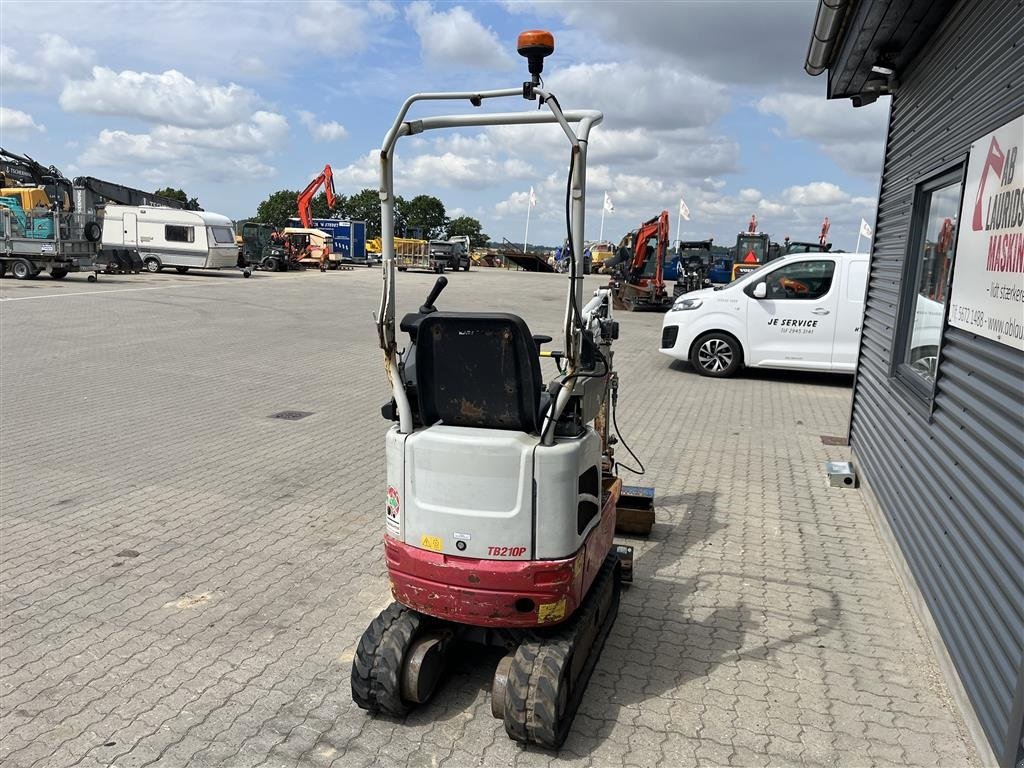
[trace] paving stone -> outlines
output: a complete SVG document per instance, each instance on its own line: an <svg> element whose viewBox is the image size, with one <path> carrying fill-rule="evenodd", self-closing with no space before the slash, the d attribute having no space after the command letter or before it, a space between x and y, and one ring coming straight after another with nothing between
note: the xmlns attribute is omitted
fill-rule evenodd
<svg viewBox="0 0 1024 768"><path fill-rule="evenodd" d="M875 764L976 766L971 748L858 493L825 487L823 461L848 458L847 449L822 446L819 435L845 431L850 379L794 373L748 373L729 381L707 380L656 352L660 315L621 313L619 422L657 489L657 524L648 539L634 539L636 572L566 747L558 756L512 743L489 711L490 670L465 659L433 702L402 722L370 717L352 704L347 686L351 655L363 629L390 600L381 544L384 430L378 407L388 396L372 324L380 284L376 269L322 274L156 275L66 284L84 295L4 303L0 332L4 466L0 481L0 763L20 768L82 766L482 766L819 766ZM559 335L565 277L477 269L451 277L441 307L521 312L535 332ZM399 311L419 305L434 276L402 273ZM0 298L31 295L32 283L3 280ZM309 410L313 415L295 423L267 418L279 410ZM56 393L61 407L40 407L39 392ZM584 281L589 291L605 281L594 275ZM112 287L157 289L103 293Z"/></svg>

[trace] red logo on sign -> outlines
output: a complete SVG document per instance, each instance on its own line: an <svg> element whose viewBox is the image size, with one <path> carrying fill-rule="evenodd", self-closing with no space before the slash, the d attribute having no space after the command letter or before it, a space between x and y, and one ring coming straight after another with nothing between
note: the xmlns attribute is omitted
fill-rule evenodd
<svg viewBox="0 0 1024 768"><path fill-rule="evenodd" d="M1005 156L994 136L991 141L988 153L979 181L979 186L973 218L972 228L975 232L983 230L982 201L986 183L990 171L994 171L999 178L1003 175Z"/></svg>

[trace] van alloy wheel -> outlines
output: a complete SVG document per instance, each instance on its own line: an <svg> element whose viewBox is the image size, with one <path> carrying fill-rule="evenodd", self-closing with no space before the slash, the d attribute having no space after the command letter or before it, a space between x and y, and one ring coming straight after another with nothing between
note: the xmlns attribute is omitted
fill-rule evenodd
<svg viewBox="0 0 1024 768"><path fill-rule="evenodd" d="M699 365L706 370L717 373L724 371L732 364L733 356L731 348L723 339L711 338L701 344L698 354Z"/></svg>

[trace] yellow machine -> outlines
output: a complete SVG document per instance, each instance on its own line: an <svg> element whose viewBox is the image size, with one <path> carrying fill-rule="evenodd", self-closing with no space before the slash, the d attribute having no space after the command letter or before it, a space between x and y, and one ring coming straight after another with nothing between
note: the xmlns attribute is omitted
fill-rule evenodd
<svg viewBox="0 0 1024 768"><path fill-rule="evenodd" d="M0 196L9 197L14 197L18 199L23 210L27 213L31 213L35 208L40 207L44 209L49 209L51 201L44 188L40 186L25 186L23 187L5 187L0 190Z"/></svg>

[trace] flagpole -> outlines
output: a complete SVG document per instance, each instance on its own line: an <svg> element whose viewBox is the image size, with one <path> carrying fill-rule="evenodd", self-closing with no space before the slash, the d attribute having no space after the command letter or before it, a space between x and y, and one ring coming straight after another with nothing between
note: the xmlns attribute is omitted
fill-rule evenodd
<svg viewBox="0 0 1024 768"><path fill-rule="evenodd" d="M603 233L604 223L605 219L606 205L602 204L602 212L600 228L599 237L599 242L603 242Z"/></svg>
<svg viewBox="0 0 1024 768"><path fill-rule="evenodd" d="M527 244L529 227L530 217L530 213L533 206L528 199L528 208L526 222L526 230L524 236L524 242L523 253L525 254L527 251Z"/></svg>
<svg viewBox="0 0 1024 768"><path fill-rule="evenodd" d="M858 232L858 237L857 244L855 249L855 253L860 253L861 232L859 227Z"/></svg>
<svg viewBox="0 0 1024 768"><path fill-rule="evenodd" d="M677 227L676 234L678 240L681 240L681 228L682 212L680 207L677 216Z"/></svg>

